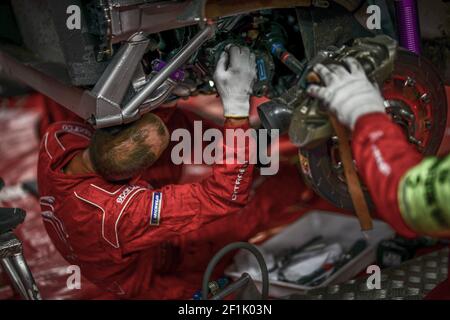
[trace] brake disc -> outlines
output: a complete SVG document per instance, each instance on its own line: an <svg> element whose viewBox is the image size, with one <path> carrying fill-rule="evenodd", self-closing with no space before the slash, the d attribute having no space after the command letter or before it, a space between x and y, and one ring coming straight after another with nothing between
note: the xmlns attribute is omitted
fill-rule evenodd
<svg viewBox="0 0 450 320"><path fill-rule="evenodd" d="M389 79L383 85L383 93L387 113L391 115L394 122L401 126L410 142L416 146L419 151L425 155L435 155L444 137L448 110L444 85L439 75L433 66L424 58L404 50L399 50L396 57L394 71ZM301 149L299 153L301 169L306 181L316 193L336 206L348 210L353 210L353 205L343 173L343 168L339 158L338 145L339 141L335 135L325 142L313 148ZM364 188L367 201L372 208L374 208L366 188Z"/></svg>

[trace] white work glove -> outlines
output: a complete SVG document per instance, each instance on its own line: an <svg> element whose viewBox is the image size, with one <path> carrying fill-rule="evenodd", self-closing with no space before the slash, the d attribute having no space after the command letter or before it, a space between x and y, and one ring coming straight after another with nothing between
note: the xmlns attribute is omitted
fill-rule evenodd
<svg viewBox="0 0 450 320"><path fill-rule="evenodd" d="M232 118L248 117L250 105L249 99L252 92L253 84L256 78L256 68L255 55L246 47L241 47L233 45L226 47L217 64L214 76L215 85L220 96L224 107L224 116Z"/></svg>
<svg viewBox="0 0 450 320"><path fill-rule="evenodd" d="M356 59L352 58L346 58L343 63L349 68L350 72L344 67L339 65L333 65L325 66L321 64L317 64L313 69L321 78L323 86L311 84L306 91L313 97L320 99L325 106L335 113L340 122L354 130L357 119L366 114L378 112L385 112L384 100L376 86L369 81L362 67Z"/></svg>

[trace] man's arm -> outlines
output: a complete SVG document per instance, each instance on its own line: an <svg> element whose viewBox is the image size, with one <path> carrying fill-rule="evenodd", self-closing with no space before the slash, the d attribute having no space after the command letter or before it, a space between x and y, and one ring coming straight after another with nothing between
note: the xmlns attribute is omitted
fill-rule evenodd
<svg viewBox="0 0 450 320"><path fill-rule="evenodd" d="M360 175L367 187L376 206L379 216L389 223L396 231L404 236L412 237L418 234L437 236L450 235L450 208L449 204L450 190L449 183L450 161L449 156L443 160L432 158L422 161L422 156L407 140L402 130L390 120L384 112L383 99L378 90L368 80L358 62L352 58L346 61L349 71L341 66L332 66L328 68L321 65L316 66L315 70L325 82L326 87L312 86L308 89L310 94L320 99L338 116L339 120L354 130L352 140L353 155L356 161Z"/></svg>
<svg viewBox="0 0 450 320"><path fill-rule="evenodd" d="M431 157L424 160L419 164L409 169L401 179L398 192L400 210L406 223L419 233L435 237L450 237L450 154L443 158Z"/></svg>
<svg viewBox="0 0 450 320"><path fill-rule="evenodd" d="M383 220L387 222L400 234L407 237L413 237L417 235L416 231L406 224L399 207L398 192L401 180L408 170L420 163L422 157L418 151L407 141L405 136L400 127L394 124L386 114L377 113L373 113L362 116L356 123L352 138L352 145L353 155L358 167L358 171L362 179L369 190L372 199L377 209L378 214Z"/></svg>
<svg viewBox="0 0 450 320"><path fill-rule="evenodd" d="M373 114L362 117L357 121L354 134L353 149L355 159L360 165L360 172L370 191L381 217L395 227L398 232L406 236L413 236L417 234L439 237L450 237L450 156L440 159L436 157L430 157L423 160L421 155L407 140L401 129L386 116Z"/></svg>
<svg viewBox="0 0 450 320"><path fill-rule="evenodd" d="M202 226L226 215L235 213L244 206L247 202L252 180L253 164L228 164L224 163L213 165L212 175L200 182L182 185L168 185L156 190L149 190L137 194L126 209L119 230L119 238L125 252L140 251L165 239L195 231L201 232ZM249 155L249 145L247 144L244 151L234 147L231 154L236 156L239 151ZM227 121L225 129L231 129L236 128L231 121ZM224 149L230 148L226 146L231 141L225 141ZM248 127L248 122L243 126L238 126L244 129Z"/></svg>

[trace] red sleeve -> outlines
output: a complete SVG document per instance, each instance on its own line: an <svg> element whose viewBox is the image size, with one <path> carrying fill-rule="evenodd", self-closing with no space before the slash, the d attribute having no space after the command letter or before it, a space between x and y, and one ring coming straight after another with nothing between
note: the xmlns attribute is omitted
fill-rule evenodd
<svg viewBox="0 0 450 320"><path fill-rule="evenodd" d="M204 225L222 217L236 212L244 206L247 202L251 185L253 169L253 162L241 164L234 162L231 164L217 164L213 165L212 175L200 182L196 183L180 185L169 185L153 190L147 190L136 195L126 211L119 227L119 238L125 254L142 250L166 240L172 239L176 236L198 230ZM251 146L247 142L244 149L227 147L228 141L222 145L225 154L226 150L231 154L235 155L239 152L244 152L248 159Z"/></svg>
<svg viewBox="0 0 450 320"><path fill-rule="evenodd" d="M352 146L354 158L363 181L367 187L377 209L378 216L388 223L401 235L407 237L413 237L417 235L406 225L401 216L400 209L398 203L398 186L403 175L411 168L419 163L422 158L421 154L407 140L404 133L401 128L392 122L387 114L373 113L362 117L357 122L353 133Z"/></svg>

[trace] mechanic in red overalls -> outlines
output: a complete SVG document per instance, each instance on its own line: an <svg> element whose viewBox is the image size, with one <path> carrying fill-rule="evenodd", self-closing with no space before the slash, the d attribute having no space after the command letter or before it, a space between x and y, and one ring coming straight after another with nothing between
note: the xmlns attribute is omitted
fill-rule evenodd
<svg viewBox="0 0 450 320"><path fill-rule="evenodd" d="M38 183L41 196L42 213L47 231L59 252L72 264L80 266L82 275L98 285L124 298L189 298L194 291L181 283L190 277L175 271L183 267L190 248L184 235L200 233L203 227L218 219L230 222L229 228L237 228L228 219L247 203L252 178L253 164L230 164L214 165L212 175L201 182L182 185L166 185L160 188L152 188L139 174L157 160L169 143L168 131L161 119L150 112L134 123L114 132L110 129L92 131L90 127L76 122L61 122L51 125L42 139L38 168ZM248 128L249 98L256 71L254 55L247 48L231 47L219 60L215 74L216 85L224 105L225 129ZM224 152L245 152L248 158L249 144L244 150L228 147L229 141L223 141ZM202 255L208 255L208 244L204 243ZM247 223L245 216L240 223ZM221 227L228 227L223 222Z"/></svg>
<svg viewBox="0 0 450 320"><path fill-rule="evenodd" d="M421 235L444 238L450 238L450 154L443 158L431 157L424 159L414 146L410 144L401 128L393 123L389 116L385 114L384 100L379 91L367 78L360 64L354 58L349 58L345 61L346 67L335 65L326 66L319 64L314 67L314 71L320 75L324 86L310 85L307 90L311 96L318 98L336 114L339 120L353 130L352 141L353 155L361 177L367 187L376 206L378 215L387 222L403 237L415 237ZM430 293L427 298L450 299L450 283L448 279Z"/></svg>

